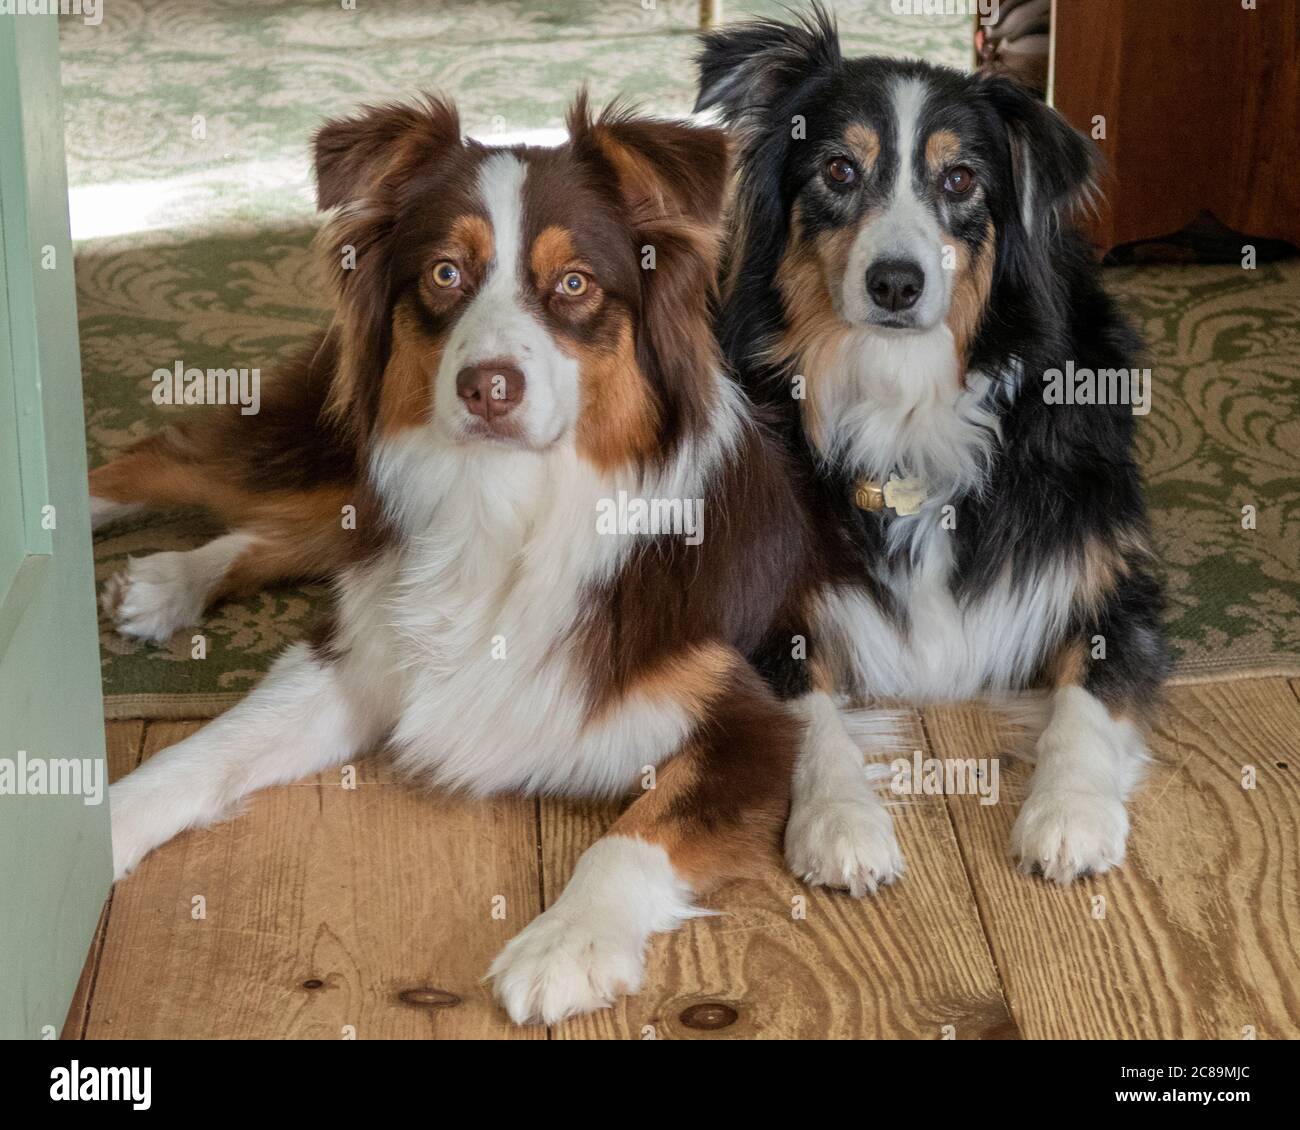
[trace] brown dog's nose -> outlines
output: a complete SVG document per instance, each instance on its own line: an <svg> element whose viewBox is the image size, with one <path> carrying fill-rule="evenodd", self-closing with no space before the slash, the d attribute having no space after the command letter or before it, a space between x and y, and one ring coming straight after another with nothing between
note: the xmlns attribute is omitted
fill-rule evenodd
<svg viewBox="0 0 1300 1130"><path fill-rule="evenodd" d="M501 361L490 361L461 369L457 377L457 393L470 413L488 420L508 414L522 399L525 383L524 373L512 363Z"/></svg>

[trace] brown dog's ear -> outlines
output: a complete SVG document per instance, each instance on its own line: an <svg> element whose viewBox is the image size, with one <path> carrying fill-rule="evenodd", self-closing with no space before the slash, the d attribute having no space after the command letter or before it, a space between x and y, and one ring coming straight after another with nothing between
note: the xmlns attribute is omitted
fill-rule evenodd
<svg viewBox="0 0 1300 1130"><path fill-rule="evenodd" d="M578 97L567 119L573 151L581 158L596 156L614 170L618 188L634 227L670 220L684 220L694 224L713 225L719 222L729 173L729 152L726 134L717 129L636 116L632 110L614 103L593 122L585 94Z"/></svg>
<svg viewBox="0 0 1300 1130"><path fill-rule="evenodd" d="M350 201L373 198L387 184L399 183L414 167L443 150L462 142L457 111L451 103L430 95L415 105L393 104L364 108L357 117L330 120L315 133L314 146L318 209L325 210Z"/></svg>
<svg viewBox="0 0 1300 1130"><path fill-rule="evenodd" d="M315 244L334 297L334 323L331 332L337 356L327 406L335 420L363 437L375 421L380 385L391 347L392 281L389 268L401 186L423 165L462 145L457 113L450 103L430 96L414 105L395 104L364 109L357 117L327 122L317 133L314 142L318 207L334 211L320 230Z"/></svg>
<svg viewBox="0 0 1300 1130"><path fill-rule="evenodd" d="M721 241L723 204L729 177L728 140L720 130L634 116L626 108L610 107L593 123L584 97L580 97L568 117L573 154L595 171L617 202L631 229L641 266L641 292L636 334L638 362L657 393L662 441L670 444L682 431L705 426L711 407L714 384L707 377L720 366L711 320L711 301L714 294Z"/></svg>

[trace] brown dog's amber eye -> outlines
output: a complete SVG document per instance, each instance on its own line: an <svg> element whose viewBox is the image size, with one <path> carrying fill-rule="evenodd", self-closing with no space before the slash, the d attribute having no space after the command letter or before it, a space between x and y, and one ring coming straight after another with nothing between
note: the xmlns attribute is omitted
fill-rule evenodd
<svg viewBox="0 0 1300 1130"><path fill-rule="evenodd" d="M450 288L458 286L461 280L460 272L454 263L447 261L441 261L434 266L432 274L435 285L441 288Z"/></svg>
<svg viewBox="0 0 1300 1130"><path fill-rule="evenodd" d="M858 175L857 169L853 162L847 158L841 156L829 160L824 168L827 179L838 185L847 186L856 183Z"/></svg>
<svg viewBox="0 0 1300 1130"><path fill-rule="evenodd" d="M568 272L561 279L557 287L557 291L566 295L575 297L585 294L588 289L589 283L587 277L580 272Z"/></svg>
<svg viewBox="0 0 1300 1130"><path fill-rule="evenodd" d="M966 195L974 185L974 173L970 168L963 166L956 166L945 173L943 184L944 190L951 195L957 196Z"/></svg>

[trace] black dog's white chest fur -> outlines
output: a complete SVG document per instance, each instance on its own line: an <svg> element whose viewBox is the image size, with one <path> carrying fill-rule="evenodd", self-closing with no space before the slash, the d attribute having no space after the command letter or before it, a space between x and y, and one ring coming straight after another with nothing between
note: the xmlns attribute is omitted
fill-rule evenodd
<svg viewBox="0 0 1300 1130"><path fill-rule="evenodd" d="M918 512L898 515L888 508L855 515L834 498L846 512L846 554L878 583L872 588L842 577L828 587L818 604L817 633L846 666L840 676L846 684L871 694L917 701L958 700L1025 685L1064 636L1076 611L1079 576L1068 555L1049 555L1024 573L1011 560L976 591L962 585L958 562L987 551L979 528L963 529L962 516L971 512L969 501L990 490L994 465L1002 461L999 411L1017 394L1020 373L1014 364L996 379L975 371L961 380L951 363L951 340L929 343L912 338L908 348L882 349L864 341L858 354L843 360L857 371L833 383L849 400L820 429L818 459L838 462L842 473L830 475L828 491L845 493L857 475L880 482L900 473L919 486ZM891 365L927 364L919 373L890 370Z"/></svg>

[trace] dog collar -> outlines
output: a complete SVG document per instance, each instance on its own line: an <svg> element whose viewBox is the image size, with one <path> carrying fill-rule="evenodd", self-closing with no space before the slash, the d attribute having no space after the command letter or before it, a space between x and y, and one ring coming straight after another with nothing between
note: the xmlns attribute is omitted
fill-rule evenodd
<svg viewBox="0 0 1300 1130"><path fill-rule="evenodd" d="M920 478L906 478L891 472L888 481L882 484L877 479L861 478L855 482L853 500L856 506L865 511L878 512L886 508L892 509L898 516L908 516L918 513L926 499L925 486Z"/></svg>

